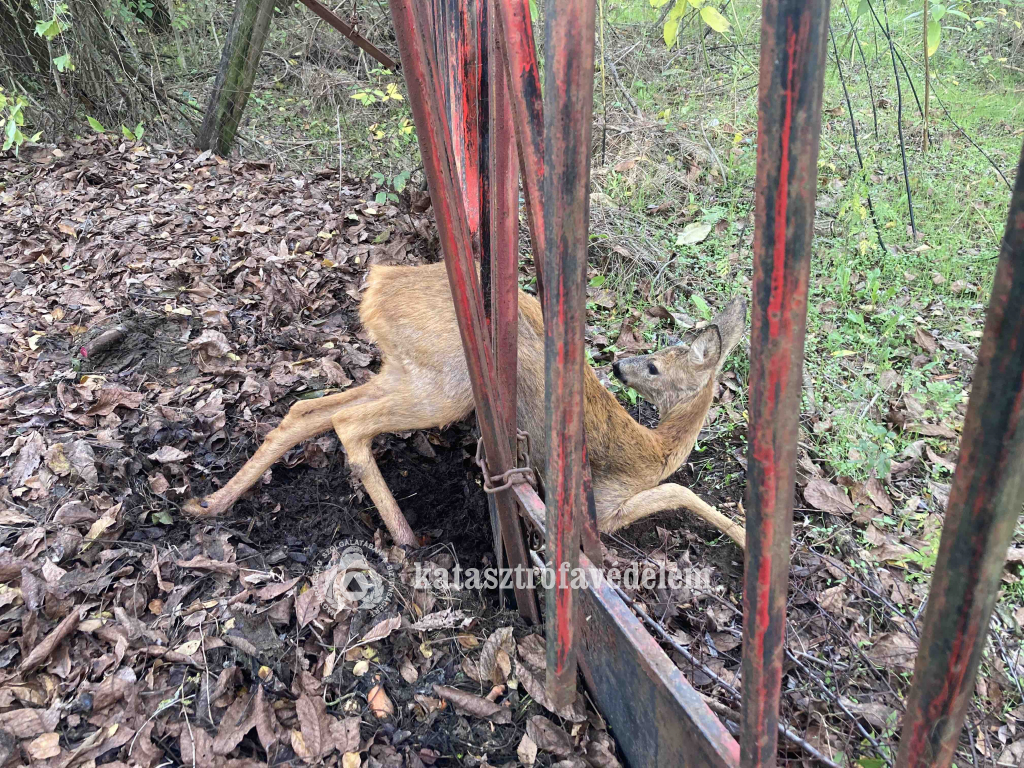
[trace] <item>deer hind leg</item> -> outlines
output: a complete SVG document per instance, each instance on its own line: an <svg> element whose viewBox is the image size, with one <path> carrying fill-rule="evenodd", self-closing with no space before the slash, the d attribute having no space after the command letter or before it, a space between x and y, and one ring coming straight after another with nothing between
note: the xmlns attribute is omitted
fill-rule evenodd
<svg viewBox="0 0 1024 768"><path fill-rule="evenodd" d="M420 386L414 387L405 380L372 401L339 411L331 418L334 428L345 450L353 477L360 482L374 503L387 529L397 544L416 547L418 542L398 504L387 486L372 453L372 439L380 434L438 427L464 418L472 408L472 400L469 393L446 391L443 398L430 397L430 387Z"/></svg>
<svg viewBox="0 0 1024 768"><path fill-rule="evenodd" d="M330 430L332 426L332 417L341 409L358 406L361 402L371 400L379 395L377 380L375 379L363 385L335 395L295 403L278 426L268 434L258 450L246 463L221 489L201 499L192 499L186 502L183 508L186 513L196 516L214 517L224 513L279 459L290 449L304 440Z"/></svg>
<svg viewBox="0 0 1024 768"><path fill-rule="evenodd" d="M627 500L601 528L606 532L611 532L657 512L682 508L689 510L728 536L745 550L745 529L743 524L730 519L705 502L691 490L674 483L665 483L639 493Z"/></svg>

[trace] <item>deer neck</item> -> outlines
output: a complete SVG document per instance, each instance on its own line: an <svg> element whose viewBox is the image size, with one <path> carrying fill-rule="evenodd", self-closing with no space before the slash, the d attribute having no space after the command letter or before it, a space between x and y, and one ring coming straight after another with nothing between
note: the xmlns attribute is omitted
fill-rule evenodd
<svg viewBox="0 0 1024 768"><path fill-rule="evenodd" d="M664 459L662 480L675 472L688 457L695 443L713 399L714 376L708 383L693 399L676 405L670 409L654 431L660 442Z"/></svg>

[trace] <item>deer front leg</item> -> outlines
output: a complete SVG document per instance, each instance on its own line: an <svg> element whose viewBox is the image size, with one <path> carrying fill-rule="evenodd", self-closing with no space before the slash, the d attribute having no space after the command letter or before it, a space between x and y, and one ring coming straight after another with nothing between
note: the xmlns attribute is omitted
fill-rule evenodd
<svg viewBox="0 0 1024 768"><path fill-rule="evenodd" d="M472 408L472 398L467 386L463 388L449 387L442 397L434 394L438 391L421 377L419 383L414 383L415 376L397 376L382 370L378 378L381 382L378 398L338 411L331 420L345 451L354 478L360 482L374 503L386 527L396 543L412 547L419 546L415 536L380 472L371 448L373 438L378 434L436 427L464 418Z"/></svg>
<svg viewBox="0 0 1024 768"><path fill-rule="evenodd" d="M710 524L728 536L745 550L745 530L743 525L730 519L705 502L689 489L674 483L665 483L639 493L627 500L612 516L606 526L601 527L607 532L611 532L638 520L661 511L685 508Z"/></svg>

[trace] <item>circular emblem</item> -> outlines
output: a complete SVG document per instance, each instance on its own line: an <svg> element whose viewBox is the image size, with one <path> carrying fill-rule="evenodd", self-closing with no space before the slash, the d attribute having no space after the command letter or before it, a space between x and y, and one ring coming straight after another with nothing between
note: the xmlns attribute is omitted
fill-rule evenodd
<svg viewBox="0 0 1024 768"><path fill-rule="evenodd" d="M344 540L340 545L337 564L338 574L334 581L334 590L341 593L343 597L373 615L377 615L387 607L393 597L395 576L393 567L388 561L384 553L369 543L353 540Z"/></svg>

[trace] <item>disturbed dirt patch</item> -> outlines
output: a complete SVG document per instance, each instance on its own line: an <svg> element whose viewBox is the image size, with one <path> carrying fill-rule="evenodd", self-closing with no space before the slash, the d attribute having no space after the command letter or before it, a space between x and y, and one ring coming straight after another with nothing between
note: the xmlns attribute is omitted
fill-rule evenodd
<svg viewBox="0 0 1024 768"><path fill-rule="evenodd" d="M385 480L416 533L430 542L450 542L464 567L478 567L491 546L486 496L479 484L479 471L472 463L469 451L475 451L475 440L466 425L458 425L439 433L428 433L414 442L420 449L392 436L381 436L375 454ZM262 547L282 545L303 550L303 557L313 557L310 548L326 548L346 537L371 538L381 524L373 505L357 485L354 489L340 449L321 466L300 465L294 468L275 467L271 484L258 488L235 506L231 518L248 521L251 539ZM424 441L429 445L432 456L424 456Z"/></svg>

